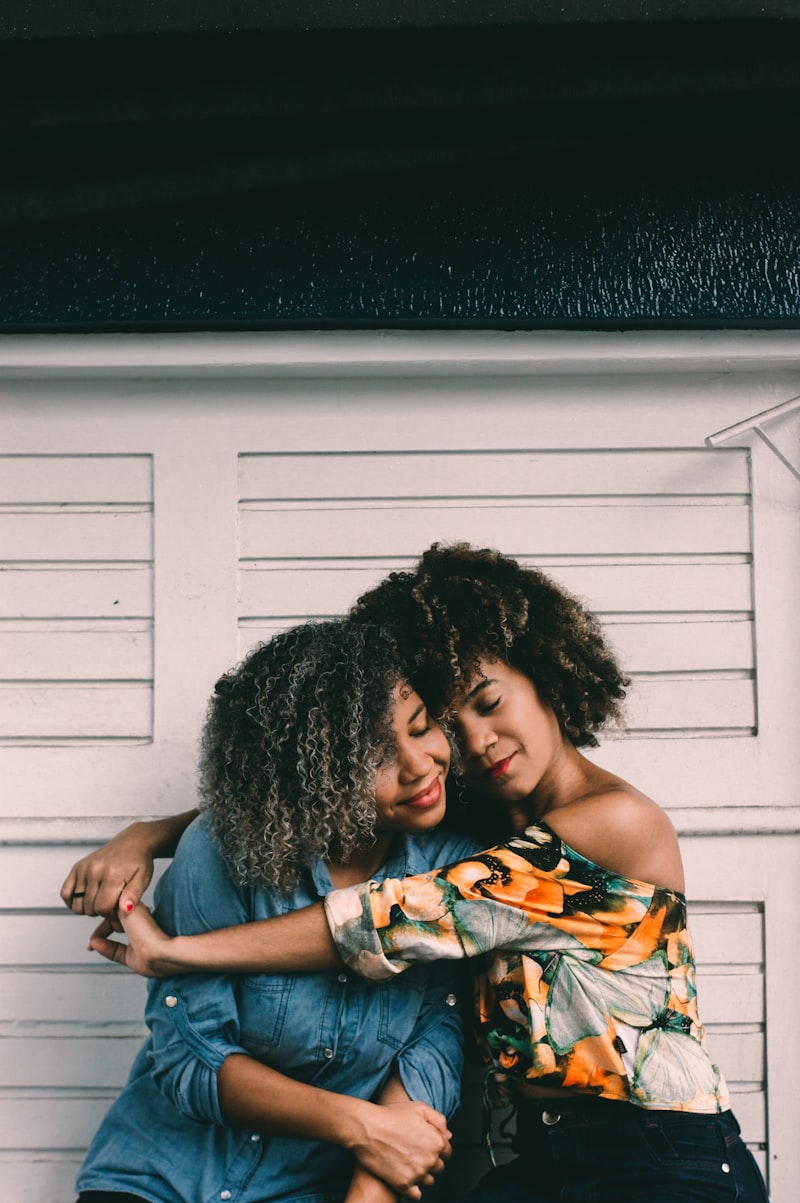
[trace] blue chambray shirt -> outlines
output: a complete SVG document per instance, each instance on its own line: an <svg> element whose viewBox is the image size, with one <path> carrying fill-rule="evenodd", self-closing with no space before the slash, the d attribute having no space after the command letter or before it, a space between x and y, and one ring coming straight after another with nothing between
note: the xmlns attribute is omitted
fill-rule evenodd
<svg viewBox="0 0 800 1203"><path fill-rule="evenodd" d="M347 970L292 976L199 974L150 982L145 1018L151 1032L135 1061L127 1084L105 1117L91 1145L78 1178L77 1189L130 1192L157 1203L259 1203L290 1199L294 1203L333 1203L345 1194L353 1165L352 1155L337 1146L234 1129L223 1124L217 1089L217 1072L227 1055L243 1052L297 1079L319 1087L368 1099L375 1097L396 1068L409 1095L450 1116L458 1104L462 1055L461 1008L453 1002L466 994L457 966L443 962L412 967L398 982L370 984ZM273 916L317 901L333 888L326 865L319 862L290 896L234 883L210 837L205 815L189 827L157 893L156 918L168 932L188 934ZM440 830L412 838L397 836L386 865L374 878L400 878L453 862L476 850L473 842Z"/></svg>

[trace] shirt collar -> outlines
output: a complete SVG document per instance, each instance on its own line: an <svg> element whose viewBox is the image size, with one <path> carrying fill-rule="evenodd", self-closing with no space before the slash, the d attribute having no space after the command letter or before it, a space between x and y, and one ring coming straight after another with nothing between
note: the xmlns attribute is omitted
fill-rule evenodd
<svg viewBox="0 0 800 1203"><path fill-rule="evenodd" d="M421 849L418 840L402 833L397 833L393 841L385 865L373 875L378 881L387 878L401 878L423 873L429 870L430 866ZM319 896L323 897L334 889L328 867L324 861L320 860L310 867L310 874L314 889Z"/></svg>

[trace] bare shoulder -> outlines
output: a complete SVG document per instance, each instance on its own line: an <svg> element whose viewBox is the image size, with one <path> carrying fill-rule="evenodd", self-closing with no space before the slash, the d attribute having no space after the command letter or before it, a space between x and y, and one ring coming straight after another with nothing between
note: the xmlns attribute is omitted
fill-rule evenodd
<svg viewBox="0 0 800 1203"><path fill-rule="evenodd" d="M605 783L546 815L545 821L565 843L598 865L621 875L679 892L684 890L684 876L677 836L669 816L655 801L621 779L611 778Z"/></svg>

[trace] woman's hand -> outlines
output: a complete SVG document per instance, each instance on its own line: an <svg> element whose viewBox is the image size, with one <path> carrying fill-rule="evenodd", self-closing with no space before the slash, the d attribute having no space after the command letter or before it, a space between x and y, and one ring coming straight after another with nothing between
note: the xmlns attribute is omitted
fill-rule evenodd
<svg viewBox="0 0 800 1203"><path fill-rule="evenodd" d="M106 918L93 932L88 945L89 950L97 952L104 957L146 977L162 977L184 972L191 972L192 967L181 964L177 954L182 941L180 937L169 937L158 925L145 905L140 903L129 914L119 913L120 929L127 935L128 944L109 938L111 932L118 929Z"/></svg>
<svg viewBox="0 0 800 1203"><path fill-rule="evenodd" d="M451 1154L450 1134L445 1117L428 1105L417 1101L377 1105L371 1109L368 1129L350 1146L360 1164L404 1198L418 1200L421 1196L420 1187L432 1185L435 1175L440 1173Z"/></svg>
<svg viewBox="0 0 800 1203"><path fill-rule="evenodd" d="M113 930L121 930L117 915L118 908L129 912L139 903L152 877L155 857L173 855L182 833L198 813L193 811L149 821L134 821L100 848L76 862L62 885L60 894L67 907L77 914L105 916Z"/></svg>
<svg viewBox="0 0 800 1203"><path fill-rule="evenodd" d="M105 916L111 928L121 930L116 916L122 895L132 908L138 903L152 878L154 866L153 834L148 823L134 822L101 847L81 859L72 867L61 888L60 894L66 906L78 914Z"/></svg>

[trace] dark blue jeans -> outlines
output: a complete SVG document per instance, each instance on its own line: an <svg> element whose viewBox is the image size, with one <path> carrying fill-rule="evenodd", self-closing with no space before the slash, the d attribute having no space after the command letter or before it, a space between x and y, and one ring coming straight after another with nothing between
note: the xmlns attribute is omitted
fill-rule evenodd
<svg viewBox="0 0 800 1203"><path fill-rule="evenodd" d="M149 1203L141 1197L128 1193L98 1191L82 1192L76 1203Z"/></svg>
<svg viewBox="0 0 800 1203"><path fill-rule="evenodd" d="M740 1137L739 1125L731 1112L715 1115L645 1110L629 1104L599 1099L522 1103L512 1148L519 1154L515 1161L491 1171L462 1203L734 1203L767 1203L766 1189L759 1170Z"/></svg>

